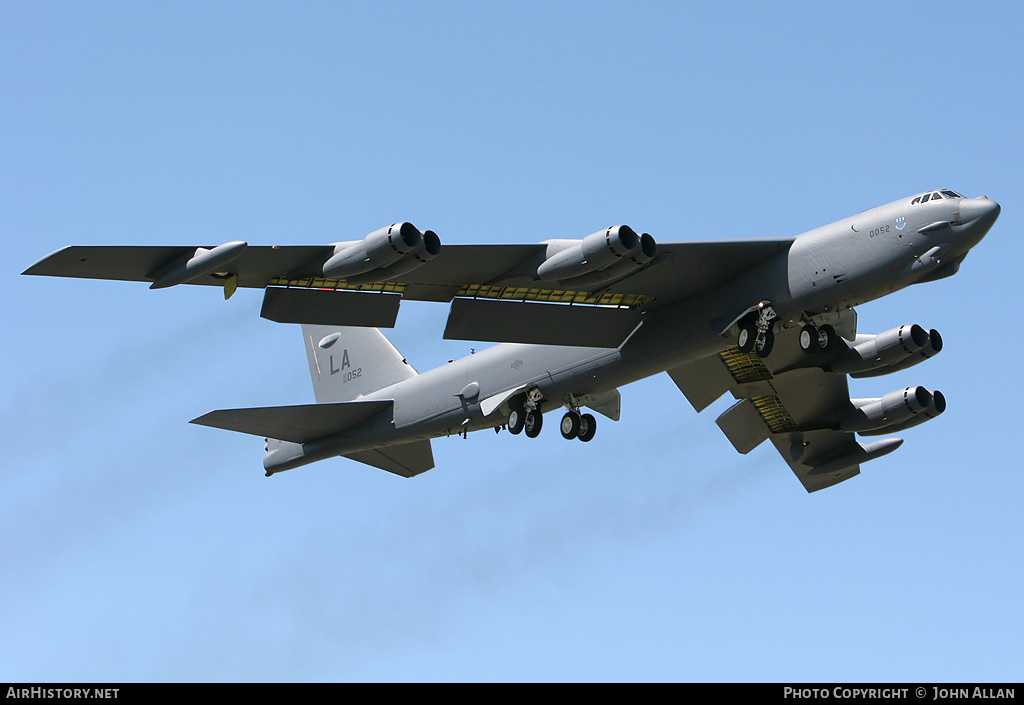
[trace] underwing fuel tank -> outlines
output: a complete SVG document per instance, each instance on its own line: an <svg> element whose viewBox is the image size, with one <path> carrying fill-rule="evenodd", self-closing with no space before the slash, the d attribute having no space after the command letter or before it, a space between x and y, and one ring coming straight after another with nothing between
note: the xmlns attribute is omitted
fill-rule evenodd
<svg viewBox="0 0 1024 705"><path fill-rule="evenodd" d="M191 257L180 259L166 266L152 275L156 280L150 285L150 289L161 289L185 283L222 269L229 263L241 255L247 246L245 241L232 241L210 249L199 247Z"/></svg>
<svg viewBox="0 0 1024 705"><path fill-rule="evenodd" d="M886 455L894 451L904 442L900 438L888 438L868 444L858 444L856 449L826 461L814 467L809 474L814 475L821 475L840 471Z"/></svg>

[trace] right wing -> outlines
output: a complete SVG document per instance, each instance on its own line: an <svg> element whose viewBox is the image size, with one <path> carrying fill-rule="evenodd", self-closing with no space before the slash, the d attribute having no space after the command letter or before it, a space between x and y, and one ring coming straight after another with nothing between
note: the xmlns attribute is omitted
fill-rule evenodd
<svg viewBox="0 0 1024 705"><path fill-rule="evenodd" d="M717 418L717 423L739 453L748 453L764 441L769 439L808 492L818 491L859 474L860 464L894 451L903 441L896 437L867 443L857 441L857 434L876 436L903 430L940 414L946 405L940 394L914 387L896 391L879 399L850 399L847 374L830 371L836 359L850 360L853 344L841 339L833 350L808 356L801 351L796 341L797 328L779 332L773 353L768 360L732 349L668 371L672 379L699 412L728 390L738 401Z"/></svg>

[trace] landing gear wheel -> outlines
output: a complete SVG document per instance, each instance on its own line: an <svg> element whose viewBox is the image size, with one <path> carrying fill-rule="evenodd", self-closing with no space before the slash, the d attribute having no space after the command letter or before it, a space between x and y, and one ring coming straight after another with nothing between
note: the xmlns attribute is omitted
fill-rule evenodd
<svg viewBox="0 0 1024 705"><path fill-rule="evenodd" d="M819 349L826 351L834 349L838 343L839 336L831 325L825 324L818 329L817 345Z"/></svg>
<svg viewBox="0 0 1024 705"><path fill-rule="evenodd" d="M774 345L774 335L773 330L770 328L756 338L754 347L758 357L763 359L768 357L772 350Z"/></svg>
<svg viewBox="0 0 1024 705"><path fill-rule="evenodd" d="M562 436L566 439L573 439L578 437L581 429L581 418L579 414L570 410L563 417L561 421L560 428Z"/></svg>
<svg viewBox="0 0 1024 705"><path fill-rule="evenodd" d="M802 351L806 354L812 354L817 347L818 341L818 330L812 325L807 324L801 330L799 336L799 344Z"/></svg>
<svg viewBox="0 0 1024 705"><path fill-rule="evenodd" d="M588 442L594 438L596 431L596 420L594 416L588 413L581 415L578 434L579 441Z"/></svg>
<svg viewBox="0 0 1024 705"><path fill-rule="evenodd" d="M754 348L757 337L757 327L753 324L746 324L740 327L737 343L740 352L745 353L751 352Z"/></svg>
<svg viewBox="0 0 1024 705"><path fill-rule="evenodd" d="M526 412L526 416L524 426L526 436L530 438L536 438L539 434L542 427L543 417L539 409Z"/></svg>
<svg viewBox="0 0 1024 705"><path fill-rule="evenodd" d="M523 431L526 419L526 411L521 407L513 407L510 412L508 418L507 427L509 432L514 435L517 435Z"/></svg>

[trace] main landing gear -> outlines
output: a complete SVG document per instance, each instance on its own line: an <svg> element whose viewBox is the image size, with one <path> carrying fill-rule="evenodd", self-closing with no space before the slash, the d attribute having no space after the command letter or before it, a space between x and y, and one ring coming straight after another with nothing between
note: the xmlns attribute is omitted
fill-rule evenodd
<svg viewBox="0 0 1024 705"><path fill-rule="evenodd" d="M580 414L578 410L574 410L570 409L562 418L560 426L560 430L563 437L570 440L576 438L584 442L592 440L596 432L596 420L594 416L588 413Z"/></svg>
<svg viewBox="0 0 1024 705"><path fill-rule="evenodd" d="M773 322L777 315L773 309L769 301L762 301L758 305L754 319L740 325L737 343L740 351L744 353L754 352L761 358L766 358L772 351L774 344Z"/></svg>
<svg viewBox="0 0 1024 705"><path fill-rule="evenodd" d="M779 322L782 328L787 329L794 321L781 321L774 310L770 301L765 300L750 309L738 323L737 348L743 353L754 353L760 358L767 358L773 349L775 341L774 325ZM812 315L804 312L800 319L804 324L799 332L798 339L800 349L807 355L834 351L841 346L839 334L831 324L814 325Z"/></svg>
<svg viewBox="0 0 1024 705"><path fill-rule="evenodd" d="M512 403L507 424L510 434L517 435L525 430L527 437L534 438L538 436L543 424L543 418L540 407L540 402L543 397L539 390L535 388L528 392L525 399Z"/></svg>
<svg viewBox="0 0 1024 705"><path fill-rule="evenodd" d="M508 431L514 435L524 432L527 437L534 438L538 436L544 423L540 406L543 396L537 388L529 390L524 400L522 397L511 403L507 425ZM577 438L584 442L592 441L596 432L596 418L588 413L580 413L579 406L571 395L567 395L566 407L570 410L561 418L560 431L563 437L567 439Z"/></svg>
<svg viewBox="0 0 1024 705"><path fill-rule="evenodd" d="M799 344L802 351L806 354L813 354L816 350L827 351L834 349L838 342L839 336L832 325L827 324L817 327L808 323L801 330L799 336Z"/></svg>

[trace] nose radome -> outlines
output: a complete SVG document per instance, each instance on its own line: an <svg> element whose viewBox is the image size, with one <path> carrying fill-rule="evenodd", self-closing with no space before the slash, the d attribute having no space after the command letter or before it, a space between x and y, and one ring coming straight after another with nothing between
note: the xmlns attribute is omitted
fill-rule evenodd
<svg viewBox="0 0 1024 705"><path fill-rule="evenodd" d="M960 219L962 223L967 223L972 222L981 218L986 218L993 221L997 218L1000 212L1000 207L998 203L985 197L977 198L965 198L960 201L959 206Z"/></svg>

